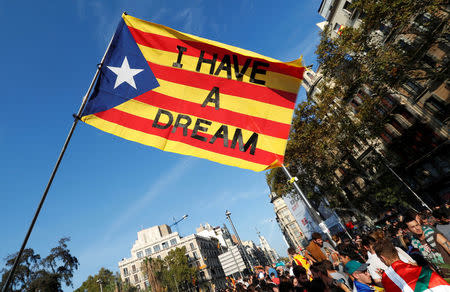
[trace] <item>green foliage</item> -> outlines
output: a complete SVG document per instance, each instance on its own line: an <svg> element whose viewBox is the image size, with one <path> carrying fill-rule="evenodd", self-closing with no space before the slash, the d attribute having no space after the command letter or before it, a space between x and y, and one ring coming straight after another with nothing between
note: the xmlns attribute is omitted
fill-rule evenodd
<svg viewBox="0 0 450 292"><path fill-rule="evenodd" d="M105 292L111 292L115 291L116 283L120 283L120 276L115 275L109 270L102 267L96 275L92 276L90 275L75 292L83 292L86 290L89 292L96 292L100 291L99 281L101 281L103 290Z"/></svg>
<svg viewBox="0 0 450 292"><path fill-rule="evenodd" d="M188 258L186 255L186 248L183 246L182 248L178 248L169 251L168 255L163 260L156 258L146 258L142 265L143 272L147 275L150 285L155 292L164 291L164 289L168 289L168 291L177 291L177 286L180 291L192 283L192 280L196 278L197 268L189 266Z"/></svg>
<svg viewBox="0 0 450 292"><path fill-rule="evenodd" d="M404 49L391 36L413 31L417 38L428 44L439 37L440 29L447 21L433 17L422 23L423 29L417 30L412 23L414 19L429 11L433 16L443 3L437 0L355 0L351 7L364 13L363 22L358 28L345 27L339 37L330 38L330 26L321 33L321 40L316 52L322 78L315 95L300 103L295 111L285 155L285 164L291 173L299 179L298 183L309 198L316 199L325 196L333 207L364 210L365 214L376 215L381 207L407 203L407 199L401 186L383 166L384 160L378 155L368 156L363 160L355 159L355 152L370 145L369 150L377 147L377 140L390 116L383 109L383 99L408 78L434 80L441 80L448 77L448 69L430 70L420 65L418 59L428 46L419 45ZM266 180L271 189L279 195L284 195L295 192L281 169L273 169L266 173ZM343 192L343 188L360 177L362 181L358 187L360 195L356 196ZM357 93L361 103L353 115L349 114L351 108L349 103ZM377 170L374 178L372 170ZM422 73L418 74L418 68Z"/></svg>
<svg viewBox="0 0 450 292"><path fill-rule="evenodd" d="M49 291L62 291L62 282L67 286L72 286L72 279L74 270L78 269L79 264L77 258L71 255L67 245L69 238L63 238L59 240L57 247L51 249L50 254L43 259L39 254L35 254L34 250L30 248L24 250L17 267L12 281L10 285L10 291L40 291L44 292ZM0 287L3 287L13 265L18 253L14 253L6 257L6 268L2 269L2 280Z"/></svg>

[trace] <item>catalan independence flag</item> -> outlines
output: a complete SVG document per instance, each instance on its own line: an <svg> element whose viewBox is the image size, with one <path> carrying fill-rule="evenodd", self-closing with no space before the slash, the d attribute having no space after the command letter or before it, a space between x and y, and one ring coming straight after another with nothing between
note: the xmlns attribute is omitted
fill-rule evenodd
<svg viewBox="0 0 450 292"><path fill-rule="evenodd" d="M305 70L300 61L283 62L246 50L177 31L161 25L148 22L124 14L104 59L97 82L82 115L82 121L108 133L167 151L204 158L224 164L259 171L282 165L297 93Z"/></svg>
<svg viewBox="0 0 450 292"><path fill-rule="evenodd" d="M382 283L385 291L392 292L445 292L450 292L450 285L441 277L427 266L418 266L409 264L398 260L391 265L382 275Z"/></svg>

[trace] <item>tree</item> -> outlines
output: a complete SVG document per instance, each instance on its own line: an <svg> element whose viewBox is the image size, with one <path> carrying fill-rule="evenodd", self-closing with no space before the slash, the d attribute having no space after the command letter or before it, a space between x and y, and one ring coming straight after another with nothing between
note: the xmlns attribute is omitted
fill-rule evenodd
<svg viewBox="0 0 450 292"><path fill-rule="evenodd" d="M168 255L164 259L152 258L149 257L145 259L142 264L142 269L149 281L150 286L152 290L158 292L167 290L170 291L182 291L182 287L188 286L196 277L197 268L189 266L188 258L186 255L186 248L183 246L182 248L178 248L169 251Z"/></svg>
<svg viewBox="0 0 450 292"><path fill-rule="evenodd" d="M182 283L191 283L196 276L197 268L195 267L190 267L188 262L188 258L186 255L186 248L183 246L182 248L178 248L169 251L168 255L163 259L167 267L167 271L164 278L164 282L166 287L171 291L177 291Z"/></svg>
<svg viewBox="0 0 450 292"><path fill-rule="evenodd" d="M86 290L90 292L95 292L100 291L100 287L98 281L101 280L103 287L103 291L107 292L111 292L115 291L116 283L119 283L119 278L114 273L109 270L102 267L96 275L92 276L90 275L75 292L83 292Z"/></svg>
<svg viewBox="0 0 450 292"><path fill-rule="evenodd" d="M145 276L148 278L150 287L152 287L152 290L156 292L160 292L164 291L163 286L164 277L163 275L166 269L164 261L158 258L152 258L148 257L143 260L141 268Z"/></svg>
<svg viewBox="0 0 450 292"><path fill-rule="evenodd" d="M413 0L353 0L352 8L364 12L362 25L358 28L346 27L338 38L330 38L330 27L326 27L321 36L321 40L316 52L323 81L318 86L317 93L298 105L295 111L285 155L285 163L292 175L297 176L299 184L306 195L314 200L325 196L334 207L364 210L366 214L375 215L380 207L408 203L404 190L383 165L381 156L369 154L365 160L355 159L355 152L368 146L371 150L378 146L380 136L390 118L389 109L385 105L386 97L392 94L399 94L397 89L407 78L436 80L437 84L448 77L448 67L430 69L423 66L418 61L428 48L425 44L430 44L445 32L444 26L448 24L448 16L443 20L427 16L419 30L414 27L414 20L428 13L433 16L443 5L442 1L436 0L417 1ZM279 195L294 193L283 172L278 169L273 169L266 174L267 184ZM416 34L415 40L422 40L415 46L409 47L404 45L399 41L394 41L392 36L412 33ZM360 195L355 197L352 192L344 191L350 182L356 182L353 186L359 189ZM352 112L350 102L357 95L361 104ZM391 153L387 151L384 157L392 157ZM384 30L383 41L379 37Z"/></svg>
<svg viewBox="0 0 450 292"><path fill-rule="evenodd" d="M62 291L62 282L67 286L72 286L72 279L74 270L78 269L79 264L77 258L71 255L67 245L69 238L63 238L59 240L57 247L51 249L50 254L43 259L39 254L35 254L34 250L30 248L24 250L17 267L12 281L10 285L11 291L39 291L43 292L52 291ZM2 268L2 280L0 287L3 287L10 272L18 253L14 253L6 257L6 268Z"/></svg>

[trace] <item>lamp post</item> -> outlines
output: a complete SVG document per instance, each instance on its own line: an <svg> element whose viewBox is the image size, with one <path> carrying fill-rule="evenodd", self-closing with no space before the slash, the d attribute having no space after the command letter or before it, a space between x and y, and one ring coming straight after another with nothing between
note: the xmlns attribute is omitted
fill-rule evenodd
<svg viewBox="0 0 450 292"><path fill-rule="evenodd" d="M98 279L96 282L99 284L100 288L100 292L103 292L102 286L103 282L101 279Z"/></svg>
<svg viewBox="0 0 450 292"><path fill-rule="evenodd" d="M240 247L241 248L244 255L245 259L249 265L250 266L250 270L253 270L251 266L251 263L249 259L246 251L242 244L242 243L235 227L232 221L230 216L231 214L232 213L227 210L226 210L225 214L231 225L238 241L238 243Z"/></svg>
<svg viewBox="0 0 450 292"><path fill-rule="evenodd" d="M176 219L174 216L173 219L174 223L168 226L170 227L175 226L177 230L178 234L179 232L178 225L181 221L185 220L188 216L186 213L181 219L177 220Z"/></svg>

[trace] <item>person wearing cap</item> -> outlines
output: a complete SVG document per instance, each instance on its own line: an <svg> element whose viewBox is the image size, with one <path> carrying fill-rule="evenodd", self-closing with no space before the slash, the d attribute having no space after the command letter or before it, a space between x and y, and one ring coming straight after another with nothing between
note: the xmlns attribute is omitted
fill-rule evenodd
<svg viewBox="0 0 450 292"><path fill-rule="evenodd" d="M284 275L285 265L283 262L278 262L275 266L276 271L278 272L278 276L279 278Z"/></svg>
<svg viewBox="0 0 450 292"><path fill-rule="evenodd" d="M345 271L352 276L354 280L353 283L353 292L366 292L381 291L385 291L381 288L376 286L371 285L372 279L367 269L369 264L364 264L354 260L350 260L345 266Z"/></svg>

